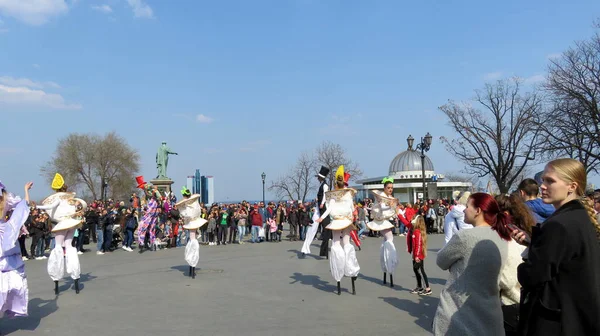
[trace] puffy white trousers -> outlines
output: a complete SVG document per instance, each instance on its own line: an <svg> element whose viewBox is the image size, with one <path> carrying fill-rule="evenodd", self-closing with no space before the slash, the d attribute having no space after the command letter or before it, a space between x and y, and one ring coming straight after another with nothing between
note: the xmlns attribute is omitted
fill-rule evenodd
<svg viewBox="0 0 600 336"><path fill-rule="evenodd" d="M66 272L75 280L80 278L80 274L81 272L79 259L76 248L72 246L72 242L75 228L71 228L69 229L55 232L55 248L52 250L48 259L47 270L49 275L53 281L57 281L63 278L65 270L65 262L66 264ZM63 245L65 249L63 253Z"/></svg>
<svg viewBox="0 0 600 336"><path fill-rule="evenodd" d="M382 231L383 237L383 241L380 250L380 260L382 271L386 273L393 274L397 266L398 261L397 252L395 246L393 242L393 234L390 228Z"/></svg>
<svg viewBox="0 0 600 336"><path fill-rule="evenodd" d="M331 272L334 279L339 282L344 276L351 277L357 276L360 270L360 267L357 260L354 246L350 244L350 234L352 228L348 227L342 230L332 230L332 243L329 260Z"/></svg>
<svg viewBox="0 0 600 336"><path fill-rule="evenodd" d="M192 230L189 230L189 239L186 245L185 252L185 259L189 266L194 267L198 264L199 258L199 243L196 237L196 229Z"/></svg>

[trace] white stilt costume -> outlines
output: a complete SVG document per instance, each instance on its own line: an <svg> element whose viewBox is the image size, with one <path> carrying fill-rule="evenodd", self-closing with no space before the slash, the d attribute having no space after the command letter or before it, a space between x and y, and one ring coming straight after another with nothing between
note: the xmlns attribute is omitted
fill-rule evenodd
<svg viewBox="0 0 600 336"><path fill-rule="evenodd" d="M185 198L176 204L176 206L184 220L184 229L189 230L189 240L186 245L185 252L185 259L189 266L189 275L193 278L195 278L195 269L199 259L199 243L196 237L197 230L207 223L207 220L201 217L202 213L198 200L201 195L195 194L190 196L190 192L185 186L182 190L182 194Z"/></svg>
<svg viewBox="0 0 600 336"><path fill-rule="evenodd" d="M398 260L397 252L393 240L393 234L391 230L394 226L390 221L396 214L396 210L398 202L396 198L387 195L379 191L372 191L375 196L375 201L372 207L373 221L367 223L367 227L371 230L376 231L382 231L383 240L380 249L380 262L382 270L384 274L383 281L384 285L386 282L386 275L390 274L390 284L393 288L393 274L397 266Z"/></svg>
<svg viewBox="0 0 600 336"><path fill-rule="evenodd" d="M309 227L307 231L306 235L301 251L304 254L310 254L310 245L311 245L318 230L319 225L316 221L320 216L318 209L318 207L314 207L314 213L312 217L312 223Z"/></svg>
<svg viewBox="0 0 600 336"><path fill-rule="evenodd" d="M63 278L66 264L66 271L75 282L75 287L76 293L79 293L79 281L81 270L79 259L76 248L72 246L72 241L75 230L82 225L82 213L86 210L87 206L86 202L75 197L75 193L71 192L58 191L46 198L38 208L47 211L52 221L58 223L52 228L55 238L55 246L48 259L47 270L49 275L55 284L55 294L58 294L58 281ZM63 189L64 183L62 176L56 174L52 184L53 190L59 190Z"/></svg>
<svg viewBox="0 0 600 336"><path fill-rule="evenodd" d="M354 229L352 228L354 207L353 200L357 190L349 188L343 188L326 192L325 194L327 205L327 210L320 216L321 222L326 216L330 216L331 222L326 228L332 230L332 244L330 252L330 267L333 278L337 281L338 291L338 296L341 292L340 283L341 279L345 276L352 278L352 294L355 294L355 281L360 270L354 246L350 244L350 232ZM342 180L345 182L351 176L343 171L343 166L339 167L336 173L336 180Z"/></svg>

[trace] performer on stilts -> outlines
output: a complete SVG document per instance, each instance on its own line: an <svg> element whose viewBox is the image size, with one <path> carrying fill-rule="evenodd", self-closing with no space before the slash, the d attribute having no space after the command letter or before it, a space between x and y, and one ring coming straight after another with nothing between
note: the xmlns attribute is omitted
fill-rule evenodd
<svg viewBox="0 0 600 336"><path fill-rule="evenodd" d="M140 189L144 190L147 206L138 229L138 240L139 252L142 253L144 248L149 249L153 249L156 247L154 243L155 241L155 228L158 222L158 211L162 197L159 191L150 183L145 182L143 176L137 176L136 180Z"/></svg>
<svg viewBox="0 0 600 336"><path fill-rule="evenodd" d="M28 316L28 287L24 264L21 254L20 246L17 243L21 230L29 215L29 191L34 183L30 182L24 186L25 195L25 200L8 192L3 184L0 181L0 318L5 315L9 317L24 316ZM6 220L6 215L12 211L10 218Z"/></svg>
<svg viewBox="0 0 600 336"><path fill-rule="evenodd" d="M310 250L310 245L311 245L318 230L319 224L317 220L319 217L319 212L317 207L316 207L312 210L314 210L312 218L312 223L310 224L305 237L302 248L301 247L302 256L304 256L311 253Z"/></svg>
<svg viewBox="0 0 600 336"><path fill-rule="evenodd" d="M200 196L199 194L192 195L189 189L184 186L181 191L183 198L184 199L175 204L180 214L184 219L184 229L189 231L189 239L186 245L185 252L185 259L189 266L189 274L194 280L195 276L196 266L199 260L199 243L196 237L197 230L209 222L202 217L202 210L198 200Z"/></svg>
<svg viewBox="0 0 600 336"><path fill-rule="evenodd" d="M327 211L327 207L325 197L324 198L325 193L329 191L329 187L326 182L326 178L330 171L330 169L326 167L322 166L319 172L316 176L320 184L317 195L317 209L320 216ZM329 241L331 238L331 231L325 228L330 223L330 219L326 216L321 224L322 226L322 230L321 237L322 241L319 256L329 258L328 249L329 251Z"/></svg>
<svg viewBox="0 0 600 336"><path fill-rule="evenodd" d="M68 187L65 183L63 178L60 174L56 173L51 186L56 192L48 197L43 201L41 206L37 206L38 209L47 211L52 221L57 223L52 229L55 239L55 246L48 259L47 270L50 277L54 282L54 287L55 295L59 294L58 281L63 278L66 265L66 271L74 281L74 285L76 294L80 294L79 282L81 270L80 263L76 248L72 244L73 237L76 229L80 227L83 222L82 218L87 206L86 202L75 197L75 192L68 192Z"/></svg>
<svg viewBox="0 0 600 336"><path fill-rule="evenodd" d="M350 232L354 229L353 224L353 212L354 210L353 201L356 190L347 187L347 182L350 175L344 172L343 164L337 169L335 182L336 186L336 190L328 191L325 195L327 199L327 209L317 221L324 222L328 215L332 220L326 229L331 230L332 236L331 257L329 258L331 271L332 275L337 282L337 294L341 295L341 290L340 282L343 276L351 277L352 281L352 294L356 295L355 284L360 268L356 256L355 248L350 242Z"/></svg>
<svg viewBox="0 0 600 336"><path fill-rule="evenodd" d="M376 190L372 192L375 196L375 201L372 208L373 221L366 224L369 229L375 231L380 231L383 238L382 244L380 248L380 262L383 273L383 284L387 284L386 283L388 273L390 277L390 286L394 288L393 278L393 274L397 266L398 261L397 252L393 240L392 228L395 226L392 223L397 215L397 199L393 197L393 178L387 177L382 180L384 187L384 192Z"/></svg>

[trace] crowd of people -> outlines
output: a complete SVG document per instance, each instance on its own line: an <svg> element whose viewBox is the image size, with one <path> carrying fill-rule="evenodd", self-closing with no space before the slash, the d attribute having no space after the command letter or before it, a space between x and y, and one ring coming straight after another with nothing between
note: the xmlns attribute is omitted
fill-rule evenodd
<svg viewBox="0 0 600 336"><path fill-rule="evenodd" d="M48 272L56 284L63 274L63 264L51 265L53 254L68 257L71 247L79 254L89 251L84 245L95 243L99 255L119 249L132 252L136 241L139 251L203 244L207 246L306 240L310 246L316 231L322 241L321 255L327 256L340 295L340 280L344 277L352 277L352 295L360 268L350 237L359 250L365 236L382 237L381 260L384 285L389 274L391 287L397 262L393 236L406 236L407 251L411 257L417 285L411 293L425 295L432 293L425 270L428 234L444 234L444 246L437 254L437 266L450 272L434 318L433 331L435 335L542 335L567 334L588 335L600 333L600 190L585 192L586 174L582 163L571 159L558 159L547 164L540 184L534 179L524 179L513 194L492 195L483 193L456 192L451 199L402 204L393 197L393 179L383 179L384 190L375 192L375 199L354 200L355 191L347 186L347 176L341 166L336 175L336 190L326 191L323 174L317 200L305 203L283 202L202 205L185 188L181 191L187 203L179 203L173 194L162 195L152 184L143 183L144 198L133 193L128 201L111 200L87 202L70 197L67 204L72 208L70 218L56 216L56 207L66 193L66 185L56 186L56 205L38 205L28 200L29 183L25 188L27 202L8 194L2 188L2 223L3 244L10 247L0 257L38 260L47 258L46 251L51 251ZM195 276L198 252L197 247L186 253L191 277ZM77 282L79 276L77 255L71 256L66 269ZM2 274L24 276L23 267L12 261L13 267ZM3 306L3 310L18 315L20 311ZM25 246L26 237L32 238L29 250ZM55 218L64 218L53 225ZM5 244L13 239L15 244Z"/></svg>

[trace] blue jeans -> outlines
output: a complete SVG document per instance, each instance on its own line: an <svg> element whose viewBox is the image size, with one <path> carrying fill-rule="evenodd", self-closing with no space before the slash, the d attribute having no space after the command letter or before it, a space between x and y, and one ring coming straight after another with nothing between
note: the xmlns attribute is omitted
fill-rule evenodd
<svg viewBox="0 0 600 336"><path fill-rule="evenodd" d="M246 230L246 226L239 226L237 227L238 231L238 242L241 243L245 234Z"/></svg>
<svg viewBox="0 0 600 336"><path fill-rule="evenodd" d="M133 239L134 235L133 228L129 229L127 228L125 232L126 233L125 242L125 246L131 248L131 244L133 243Z"/></svg>
<svg viewBox="0 0 600 336"><path fill-rule="evenodd" d="M306 234L306 233L308 226L306 226L300 225L299 230L300 241L301 240L305 240Z"/></svg>
<svg viewBox="0 0 600 336"><path fill-rule="evenodd" d="M365 221L360 221L358 222L359 226L358 236L360 237L364 232L365 230L366 232L366 226Z"/></svg>
<svg viewBox="0 0 600 336"><path fill-rule="evenodd" d="M37 242L35 252L36 256L44 256L45 248L44 250L45 239L42 237L40 237Z"/></svg>
<svg viewBox="0 0 600 336"><path fill-rule="evenodd" d="M101 251L103 250L103 246L104 238L103 240L104 235L104 231L101 229L96 229L97 243L97 251Z"/></svg>
<svg viewBox="0 0 600 336"><path fill-rule="evenodd" d="M406 230L405 226L406 225L401 222L400 223L400 234L404 234Z"/></svg>
<svg viewBox="0 0 600 336"><path fill-rule="evenodd" d="M259 235L260 226L257 226L253 225L251 231L251 243L260 242Z"/></svg>

